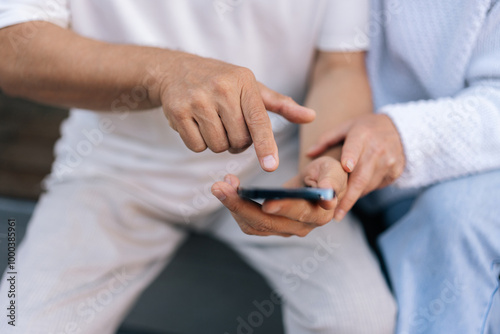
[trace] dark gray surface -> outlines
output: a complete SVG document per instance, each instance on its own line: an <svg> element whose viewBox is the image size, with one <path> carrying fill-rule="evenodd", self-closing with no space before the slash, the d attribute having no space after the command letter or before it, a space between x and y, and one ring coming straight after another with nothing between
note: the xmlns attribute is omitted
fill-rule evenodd
<svg viewBox="0 0 500 334"><path fill-rule="evenodd" d="M204 333L209 334L213 333L228 334L238 333L238 317L247 322L253 334L266 333L278 334L283 333L281 309L276 306L270 317L262 316L263 322L261 326L251 326L248 322L249 316L261 317L254 312L260 312L254 302L260 303L265 300L270 300L271 291L262 277L248 266L231 250L219 242L201 235L192 235L180 249L174 260L142 296L125 321L125 326L129 328L142 328L160 333L186 333L193 334ZM245 331L239 333L250 333Z"/></svg>
<svg viewBox="0 0 500 334"><path fill-rule="evenodd" d="M0 197L0 269L2 273L7 264L7 239L6 241L8 219L16 219L16 234L17 244L19 245L25 234L27 224L31 216L33 210L36 202L32 201L16 200Z"/></svg>
<svg viewBox="0 0 500 334"><path fill-rule="evenodd" d="M180 249L171 263L142 295L125 320L118 334L158 334L162 333L177 334L231 334L236 333L269 334L279 334L283 332L281 309L277 306L269 317L263 316L254 303L270 299L271 291L262 277L241 260L239 256L222 243L202 235L192 235ZM18 244L22 239L35 204L31 201L12 200L0 197L0 269L3 271L7 263L5 237L8 218L15 218L17 222L17 232ZM256 313L261 314L262 322L260 326L250 326L251 331L238 331L239 317L248 323L248 316L260 317Z"/></svg>

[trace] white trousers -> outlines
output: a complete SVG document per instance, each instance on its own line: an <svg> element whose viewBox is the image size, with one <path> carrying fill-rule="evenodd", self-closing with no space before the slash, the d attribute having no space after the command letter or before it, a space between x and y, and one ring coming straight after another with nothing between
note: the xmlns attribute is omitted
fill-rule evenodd
<svg viewBox="0 0 500 334"><path fill-rule="evenodd" d="M188 225L168 223L160 207L148 203L142 196L128 186L109 179L93 178L54 185L41 197L29 226L25 239L18 249L17 262L17 313L16 328L8 325L4 315L0 325L0 333L46 334L77 333L105 334L114 333L137 298L171 260L176 250L186 238ZM258 237L243 234L226 209L221 209L206 219L198 228L231 246L258 271L263 275L281 298L286 332L290 334L317 333L371 333L393 333L396 314L395 303L384 280L377 262L367 245L359 224L352 216L340 223L333 222L315 230L305 238ZM8 285L4 274L0 291L0 304L5 313Z"/></svg>

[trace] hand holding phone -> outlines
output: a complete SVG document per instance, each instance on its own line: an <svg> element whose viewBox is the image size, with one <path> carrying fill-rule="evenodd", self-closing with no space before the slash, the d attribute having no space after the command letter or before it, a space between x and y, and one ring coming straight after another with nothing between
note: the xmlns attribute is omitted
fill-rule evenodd
<svg viewBox="0 0 500 334"><path fill-rule="evenodd" d="M278 188L270 189L262 188L252 189L244 187L240 188L240 180L234 175L226 175L223 181L216 182L212 187L212 192L231 213L242 230L245 234L265 236L275 235L287 237L294 235L304 237L316 227L323 226L331 222L337 205L347 187L348 175L344 170L340 162L333 158L325 156L316 159L311 162L297 175L284 184L286 188ZM261 204L257 201L246 200L246 198L257 199L284 199L282 200L268 200ZM311 200L286 200L286 198L305 198ZM301 188L305 185L314 186L310 188ZM313 196L309 193L321 192ZM326 194L321 193L326 189Z"/></svg>

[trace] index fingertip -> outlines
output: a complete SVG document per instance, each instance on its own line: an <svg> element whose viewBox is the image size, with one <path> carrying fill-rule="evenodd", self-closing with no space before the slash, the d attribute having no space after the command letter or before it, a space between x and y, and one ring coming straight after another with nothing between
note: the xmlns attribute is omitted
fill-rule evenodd
<svg viewBox="0 0 500 334"><path fill-rule="evenodd" d="M316 111L310 108L305 107L303 106L297 105L298 107L299 112L301 113L300 117L301 119L301 123L309 123L315 120L316 116Z"/></svg>
<svg viewBox="0 0 500 334"><path fill-rule="evenodd" d="M278 167L279 163L277 158L273 155L268 155L261 159L260 163L262 167L265 171L271 172L276 170Z"/></svg>

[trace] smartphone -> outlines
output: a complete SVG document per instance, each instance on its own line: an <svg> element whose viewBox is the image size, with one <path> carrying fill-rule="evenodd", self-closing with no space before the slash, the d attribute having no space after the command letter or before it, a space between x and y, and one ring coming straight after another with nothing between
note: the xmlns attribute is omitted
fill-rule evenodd
<svg viewBox="0 0 500 334"><path fill-rule="evenodd" d="M240 197L250 199L279 199L292 198L303 199L311 201L327 200L331 200L335 197L335 193L333 189L327 189L319 188L306 187L302 188L239 188L238 193Z"/></svg>

